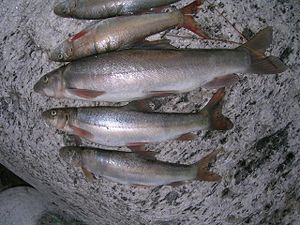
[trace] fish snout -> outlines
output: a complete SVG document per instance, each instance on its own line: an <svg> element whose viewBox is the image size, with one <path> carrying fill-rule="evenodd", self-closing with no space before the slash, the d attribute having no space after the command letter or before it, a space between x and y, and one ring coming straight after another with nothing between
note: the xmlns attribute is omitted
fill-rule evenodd
<svg viewBox="0 0 300 225"><path fill-rule="evenodd" d="M49 60L53 61L62 62L64 61L64 57L63 55L59 50L55 49L54 50L50 52L49 56Z"/></svg>
<svg viewBox="0 0 300 225"><path fill-rule="evenodd" d="M54 7L54 13L59 16L64 17L68 17L68 15L70 12L70 10L67 3L65 2L61 2L57 4Z"/></svg>
<svg viewBox="0 0 300 225"><path fill-rule="evenodd" d="M41 82L37 82L34 86L33 88L34 92L41 93L43 89L41 84L39 83Z"/></svg>

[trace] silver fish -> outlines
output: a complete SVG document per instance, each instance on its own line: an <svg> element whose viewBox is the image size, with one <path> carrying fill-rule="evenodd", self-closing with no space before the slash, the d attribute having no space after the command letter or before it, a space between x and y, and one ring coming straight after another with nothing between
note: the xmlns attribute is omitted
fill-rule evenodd
<svg viewBox="0 0 300 225"><path fill-rule="evenodd" d="M213 151L196 163L191 165L184 165L165 162L156 160L147 154L146 157L139 153L123 152L97 149L86 147L64 147L60 149L59 155L62 159L76 167L81 167L84 173L88 179L93 179L93 177L98 176L104 177L112 181L123 184L150 186L157 186L169 184L174 185L183 184L181 183L194 180L213 181L218 181L222 178L219 175L208 170L209 163L214 161L220 149Z"/></svg>
<svg viewBox="0 0 300 225"><path fill-rule="evenodd" d="M140 12L145 11L150 9L168 5L180 1L178 0L132 0L64 0L54 6L54 13L59 16L64 17L70 17L80 19L103 19L109 17L124 15L129 15Z"/></svg>
<svg viewBox="0 0 300 225"><path fill-rule="evenodd" d="M164 113L144 112L125 107L95 107L63 108L51 109L42 113L42 117L45 119L46 123L59 129L91 141L97 143L107 146L126 146L132 149L143 147L145 143L152 143L165 141L173 139L186 140L190 140L196 138L197 136L189 133L198 130L224 130L231 129L233 126L229 119L222 115L222 100L225 94L223 87L217 91L206 106L198 113Z"/></svg>
<svg viewBox="0 0 300 225"><path fill-rule="evenodd" d="M176 27L184 27L191 30L199 35L203 37L208 37L199 27L193 18L190 14L199 8L198 1L194 2L180 10L166 13L146 14L142 15L117 17L107 19L90 26L64 41L50 53L50 59L56 61L72 61L81 58L99 53L102 53L127 48L143 40L150 35L160 32L164 30ZM199 4L202 3L200 0Z"/></svg>
<svg viewBox="0 0 300 225"><path fill-rule="evenodd" d="M72 62L45 75L34 85L34 90L39 93L52 97L114 102L129 101L157 96L164 96L168 94L181 93L190 91L202 86L209 88L217 88L229 85L237 79L235 73L253 73L262 74L279 73L286 70L286 66L277 58L273 56L265 57L263 54L270 44L272 39L272 28L267 28L260 32L250 41L236 49L207 49L161 50L157 49L153 50L140 50L134 49L102 54L95 56Z"/></svg>

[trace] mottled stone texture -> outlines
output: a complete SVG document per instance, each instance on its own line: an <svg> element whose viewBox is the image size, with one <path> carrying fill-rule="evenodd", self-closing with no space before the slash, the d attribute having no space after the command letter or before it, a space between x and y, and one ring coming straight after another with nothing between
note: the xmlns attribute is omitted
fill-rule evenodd
<svg viewBox="0 0 300 225"><path fill-rule="evenodd" d="M0 104L0 129L1 134L0 163L4 165L47 196L59 206L62 213L70 214L89 224L262 224L299 224L300 179L299 144L300 119L299 32L299 15L300 9L298 0L256 1L216 1L213 7L206 2L197 19L207 32L215 37L240 41L238 34L215 10L221 11L244 35L249 36L268 25L274 27L274 41L268 52L280 57L290 68L281 75L240 75L240 82L228 89L224 106L224 112L235 124L235 128L227 132L198 132L198 139L190 142L180 142L174 141L148 146L148 149L160 152L158 159L189 164L197 161L211 149L222 146L226 149L218 158L213 169L224 177L220 183L193 182L177 187L166 186L153 188L145 188L120 185L101 178L94 182L87 182L80 170L74 169L62 161L58 155L58 149L66 143L74 144L73 138L46 126L39 115L42 111L51 107L81 105L95 105L96 103L51 99L33 93L33 85L43 74L57 67L59 63L50 62L47 57L49 50L69 35L86 26L90 22L58 18L51 11L53 1L2 0L0 4L1 15L0 52L0 83L1 87ZM211 95L212 91L200 90L177 96L153 100L158 111L176 111L187 112L201 108ZM215 44L198 40L187 31L181 29L167 33L166 37L171 39L173 44L182 47L226 47L223 43ZM180 38L173 36L185 36Z"/></svg>

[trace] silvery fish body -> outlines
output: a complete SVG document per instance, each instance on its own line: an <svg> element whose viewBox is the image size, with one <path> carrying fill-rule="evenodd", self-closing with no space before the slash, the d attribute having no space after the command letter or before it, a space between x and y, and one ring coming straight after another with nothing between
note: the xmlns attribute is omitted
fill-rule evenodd
<svg viewBox="0 0 300 225"><path fill-rule="evenodd" d="M56 61L72 61L81 58L99 53L107 52L115 50L127 48L137 42L142 40L151 35L162 31L169 28L173 28L177 26L181 26L183 23L183 14L179 11L173 11L175 12L165 13L149 14L134 16L115 17L103 20L85 29L64 41L53 50L50 55L50 59Z"/></svg>
<svg viewBox="0 0 300 225"><path fill-rule="evenodd" d="M180 0L118 0L65 0L55 5L54 12L58 15L64 17L71 17L79 19L98 19L117 16L124 15L128 15L147 10L153 8L168 5L176 2Z"/></svg>
<svg viewBox="0 0 300 225"><path fill-rule="evenodd" d="M36 91L52 97L114 102L125 101L129 101L146 98L166 93L181 93L193 90L201 86L219 76L246 71L249 67L251 62L249 54L243 51L235 50L123 50L125 51L107 53L78 60L45 75L35 87ZM45 77L55 77L58 81L58 85L55 84L53 88L49 85L44 83Z"/></svg>
<svg viewBox="0 0 300 225"><path fill-rule="evenodd" d="M149 186L156 186L181 182L191 181L196 179L210 181L216 181L221 178L219 175L209 172L206 166L210 162L215 158L217 151L211 153L197 163L190 165L183 165L159 161L155 159L149 159L137 153L112 151L85 147L65 147L60 150L60 156L66 161L74 165L82 167L86 174L90 173L94 176L98 177L99 176L104 177L112 181L123 184L131 184Z"/></svg>
<svg viewBox="0 0 300 225"><path fill-rule="evenodd" d="M276 74L285 71L287 67L276 56L265 56L265 51L270 45L272 38L272 29L269 27L259 32L253 39L243 45L235 49L187 49L183 50L165 49L134 49L108 53L89 57L70 63L43 76L34 88L35 91L52 97L63 98L82 99L96 101L107 101L111 102L128 101L156 96L163 96L167 94L187 92L202 86L210 88L219 88L232 84L236 79L236 73Z"/></svg>
<svg viewBox="0 0 300 225"><path fill-rule="evenodd" d="M198 113L166 113L144 112L127 108L129 106L121 107L94 107L64 108L52 109L45 111L42 115L47 123L57 128L99 144L107 146L132 146L143 145L146 143L152 143L165 141L178 138L193 131L217 129L218 130L226 130L232 128L232 124L229 119L223 116L221 111L222 101L225 94L224 89L219 89L214 95L207 105Z"/></svg>
<svg viewBox="0 0 300 225"><path fill-rule="evenodd" d="M147 113L123 110L117 108L99 107L95 108L88 107L84 108L78 108L68 109L68 119L62 130L80 136L93 142L107 146L129 146L148 143L159 142L177 138L181 135L187 133L201 129L208 129L210 124L208 117L195 114Z"/></svg>

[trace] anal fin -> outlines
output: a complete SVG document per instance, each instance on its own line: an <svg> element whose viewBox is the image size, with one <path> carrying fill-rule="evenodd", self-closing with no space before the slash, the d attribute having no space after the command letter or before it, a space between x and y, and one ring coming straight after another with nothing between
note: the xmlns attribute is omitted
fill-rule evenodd
<svg viewBox="0 0 300 225"><path fill-rule="evenodd" d="M173 91L169 90L171 91L153 91L147 92L147 96L150 97L165 97L170 95L178 93L176 92L178 91Z"/></svg>
<svg viewBox="0 0 300 225"><path fill-rule="evenodd" d="M227 74L229 75L220 76L215 78L202 86L205 88L208 89L216 89L224 87L228 87L232 85L238 81L238 75L234 74Z"/></svg>
<svg viewBox="0 0 300 225"><path fill-rule="evenodd" d="M176 139L176 140L183 141L190 141L195 139L199 137L195 134L191 133L187 133L185 134L184 134L180 136L177 138Z"/></svg>

